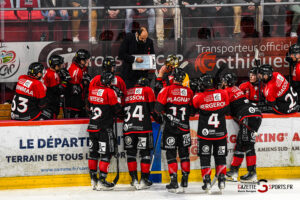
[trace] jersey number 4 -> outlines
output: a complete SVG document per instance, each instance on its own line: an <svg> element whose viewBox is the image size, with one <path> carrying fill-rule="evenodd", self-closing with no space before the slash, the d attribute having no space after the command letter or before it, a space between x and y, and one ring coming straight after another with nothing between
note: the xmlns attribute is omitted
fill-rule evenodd
<svg viewBox="0 0 300 200"><path fill-rule="evenodd" d="M132 113L132 117L134 118L138 118L139 121L142 121L144 117L143 110L143 109L142 105L137 105L134 109ZM127 115L124 121L127 122L128 122L131 117L131 113L130 112L131 106L127 106L126 108L125 106L126 115Z"/></svg>
<svg viewBox="0 0 300 200"><path fill-rule="evenodd" d="M218 113L212 113L208 120L208 125L211 125L215 127L213 128L218 128L220 124L220 121L218 119Z"/></svg>

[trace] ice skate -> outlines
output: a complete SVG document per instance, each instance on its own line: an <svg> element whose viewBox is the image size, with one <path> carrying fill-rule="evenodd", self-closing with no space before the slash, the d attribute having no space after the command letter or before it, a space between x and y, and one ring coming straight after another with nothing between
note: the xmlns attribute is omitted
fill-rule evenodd
<svg viewBox="0 0 300 200"><path fill-rule="evenodd" d="M132 188L132 190L136 190L140 188L139 187L137 173L135 170L134 172L130 172L130 177L131 175L132 180L130 184Z"/></svg>
<svg viewBox="0 0 300 200"><path fill-rule="evenodd" d="M240 177L240 182L247 183L256 183L257 181L257 175L255 170L251 171L247 171L249 172L245 175Z"/></svg>
<svg viewBox="0 0 300 200"><path fill-rule="evenodd" d="M111 190L113 189L115 185L112 183L106 181L106 176L108 175L104 174L100 173L100 174L96 189L99 191L102 191L100 190L105 191Z"/></svg>
<svg viewBox="0 0 300 200"><path fill-rule="evenodd" d="M221 195L222 194L224 189L225 189L225 180L226 182L225 175L224 174L220 174L218 178L218 186L220 190Z"/></svg>
<svg viewBox="0 0 300 200"><path fill-rule="evenodd" d="M95 171L90 171L91 183L92 189L95 190L96 190L98 180L97 176L97 172Z"/></svg>
<svg viewBox="0 0 300 200"><path fill-rule="evenodd" d="M188 186L188 177L189 173L184 172L183 171L182 176L180 187L180 192L183 193L184 193L186 189Z"/></svg>
<svg viewBox="0 0 300 200"><path fill-rule="evenodd" d="M167 192L176 193L178 192L179 185L178 187L177 177L177 174L171 174L170 177L171 175L171 180L170 184L166 185L166 189L169 191Z"/></svg>
<svg viewBox="0 0 300 200"><path fill-rule="evenodd" d="M206 191L207 194L211 194L211 180L210 175L205 175L204 179L203 180L204 186L203 184L202 189Z"/></svg>
<svg viewBox="0 0 300 200"><path fill-rule="evenodd" d="M226 180L229 181L233 182L237 182L238 174L238 169L234 167L230 167L230 171L227 172L225 178L226 176Z"/></svg>
<svg viewBox="0 0 300 200"><path fill-rule="evenodd" d="M149 180L149 175L151 174L148 174L142 173L140 182L139 184L139 188L138 188L139 190L151 188L149 187L153 184L152 181Z"/></svg>

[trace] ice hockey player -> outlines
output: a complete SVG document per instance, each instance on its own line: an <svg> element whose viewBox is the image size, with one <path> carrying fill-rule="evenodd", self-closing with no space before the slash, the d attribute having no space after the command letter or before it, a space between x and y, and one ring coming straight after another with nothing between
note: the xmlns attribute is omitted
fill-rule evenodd
<svg viewBox="0 0 300 200"><path fill-rule="evenodd" d="M88 99L90 104L90 109L92 113L89 124L87 130L89 133L90 142L89 149L89 157L88 164L90 172L91 179L91 183L93 190L110 190L114 188L114 184L106 181L106 179L110 162L112 156L115 152L116 139L113 132L113 128L114 118L121 109L120 98L119 99L114 91L110 86L114 76L111 72L104 72L101 77L101 85L91 88ZM99 168L100 171L98 180L97 176L97 172L98 160L100 157Z"/></svg>
<svg viewBox="0 0 300 200"><path fill-rule="evenodd" d="M260 96L259 87L260 89L259 82L257 75L258 69L257 67L253 67L249 72L249 81L245 82L241 84L240 84L239 88L243 91L246 96L246 97L250 102L255 103L257 104L260 100L259 98Z"/></svg>
<svg viewBox="0 0 300 200"><path fill-rule="evenodd" d="M229 113L229 98L227 92L224 90L214 88L213 76L209 74L205 74L200 77L201 90L204 92L197 93L193 99L193 105L195 109L199 112L199 118L197 135L198 137L198 154L200 157L200 163L202 176L204 185L201 188L210 194L211 186L211 157L212 151L214 157L216 169L216 177L218 181L218 186L221 191L225 188L226 161L227 151L227 131L226 126L225 115Z"/></svg>
<svg viewBox="0 0 300 200"><path fill-rule="evenodd" d="M266 100L268 105L272 106L272 108L275 114L288 114L297 112L299 108L299 105L297 105L298 99L298 95L293 89L283 75L278 72L273 72L273 69L271 65L267 64L263 65L259 68L258 76L265 84L263 91L263 94Z"/></svg>
<svg viewBox="0 0 300 200"><path fill-rule="evenodd" d="M122 104L124 105L126 90L126 85L124 81L120 76L116 75L114 75L114 77L111 87L115 90L118 95L122 97ZM103 61L103 72L111 72L114 74L116 65L115 60L109 57L106 57ZM92 80L89 87L91 88L99 85L101 77L101 75L96 75Z"/></svg>
<svg viewBox="0 0 300 200"><path fill-rule="evenodd" d="M68 84L66 89L65 96L66 118L76 118L81 117L82 113L84 113L84 107L83 86L82 82L83 80L84 72L90 61L90 54L87 50L83 49L79 49L76 53L72 63L68 70L71 77L71 79Z"/></svg>
<svg viewBox="0 0 300 200"><path fill-rule="evenodd" d="M300 46L297 44L295 44L290 47L289 55L292 60L293 65L292 82L292 86L299 95L300 93ZM299 104L300 97L299 99L298 97L298 101L297 103ZM292 67L291 65L290 67Z"/></svg>
<svg viewBox="0 0 300 200"><path fill-rule="evenodd" d="M153 117L154 113L155 95L153 89L149 87L150 83L148 79L142 77L138 80L136 86L127 90L125 97L125 108L126 115L124 121L123 127L124 141L124 149L126 150L127 158L127 162L129 173L132 179L131 185L136 189L145 189L150 187L153 183L149 180L150 162L150 152L153 148L153 138L151 114ZM141 159L140 167L141 169L141 179L138 186L137 166L137 162L136 158L138 149Z"/></svg>
<svg viewBox="0 0 300 200"><path fill-rule="evenodd" d="M159 113L164 115L166 121L162 136L162 149L166 151L166 156L168 164L168 168L171 180L170 184L165 185L169 192L183 192L188 185L188 178L190 170L189 146L191 145L191 139L190 132L189 119L190 115L193 115L192 103L193 93L191 89L182 85L182 83L186 77L186 73L181 68L175 68L173 73L174 77L172 84L163 88L158 95L156 104L155 105L155 112ZM177 151L180 159L182 175L181 184L180 183L181 188L179 189L177 178L177 174L178 166L176 158L177 156Z"/></svg>
<svg viewBox="0 0 300 200"><path fill-rule="evenodd" d="M18 80L16 87L16 93L13 99L11 107L11 120L31 121L38 120L42 120L46 118L43 113L43 109L45 108L46 104L46 91L47 89L45 85L40 81L43 75L44 66L41 63L35 62L30 64L27 75L21 75Z"/></svg>
<svg viewBox="0 0 300 200"><path fill-rule="evenodd" d="M155 88L155 93L158 94L160 90L164 87L172 84L174 76L172 74L175 68L179 67L179 58L175 55L169 55L166 60L164 65L160 69L156 79ZM183 80L182 85L184 86L188 86L189 84L189 77L186 73L186 78Z"/></svg>
<svg viewBox="0 0 300 200"><path fill-rule="evenodd" d="M61 97L60 97L64 92L63 87L61 84L61 79L59 73L59 72L62 67L64 63L64 58L58 55L53 55L49 57L48 63L50 67L46 69L46 71L42 79L44 84L47 88L46 99L47 97L47 105L45 109L49 112L49 119L56 119L59 113L60 109L60 103Z"/></svg>
<svg viewBox="0 0 300 200"><path fill-rule="evenodd" d="M240 129L237 135L236 144L234 151L233 159L231 163L230 170L226 175L227 180L236 181L238 176L238 171L241 165L244 158L244 154L246 154L246 161L248 173L245 175L240 177L240 182L257 182L256 167L256 161L255 142L256 136L255 134L258 130L261 124L262 120L262 116L260 111L255 104L249 102L241 89L236 86L237 80L237 76L233 73L226 73L221 77L222 86L228 93L230 101L230 106L231 116L236 120L239 125Z"/></svg>

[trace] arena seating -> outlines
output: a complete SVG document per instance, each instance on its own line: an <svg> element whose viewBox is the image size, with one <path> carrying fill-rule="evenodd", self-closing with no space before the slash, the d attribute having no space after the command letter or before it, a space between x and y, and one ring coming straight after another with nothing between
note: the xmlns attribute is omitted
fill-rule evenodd
<svg viewBox="0 0 300 200"><path fill-rule="evenodd" d="M17 18L14 12L15 11L0 11L0 20L2 20L2 17L3 15L4 17L3 19L6 20L17 20ZM1 5L0 7L9 8L14 8L13 0L2 0L4 1L0 1L0 5Z"/></svg>

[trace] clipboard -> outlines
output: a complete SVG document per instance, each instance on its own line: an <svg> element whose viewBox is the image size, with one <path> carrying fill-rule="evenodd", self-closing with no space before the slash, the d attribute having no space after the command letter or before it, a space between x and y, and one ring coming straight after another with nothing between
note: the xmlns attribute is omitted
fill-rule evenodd
<svg viewBox="0 0 300 200"><path fill-rule="evenodd" d="M141 57L144 61L143 63L139 63L135 62L132 64L132 70L156 70L156 63L155 54L141 54L139 55L132 55L135 56L137 59L137 57Z"/></svg>

